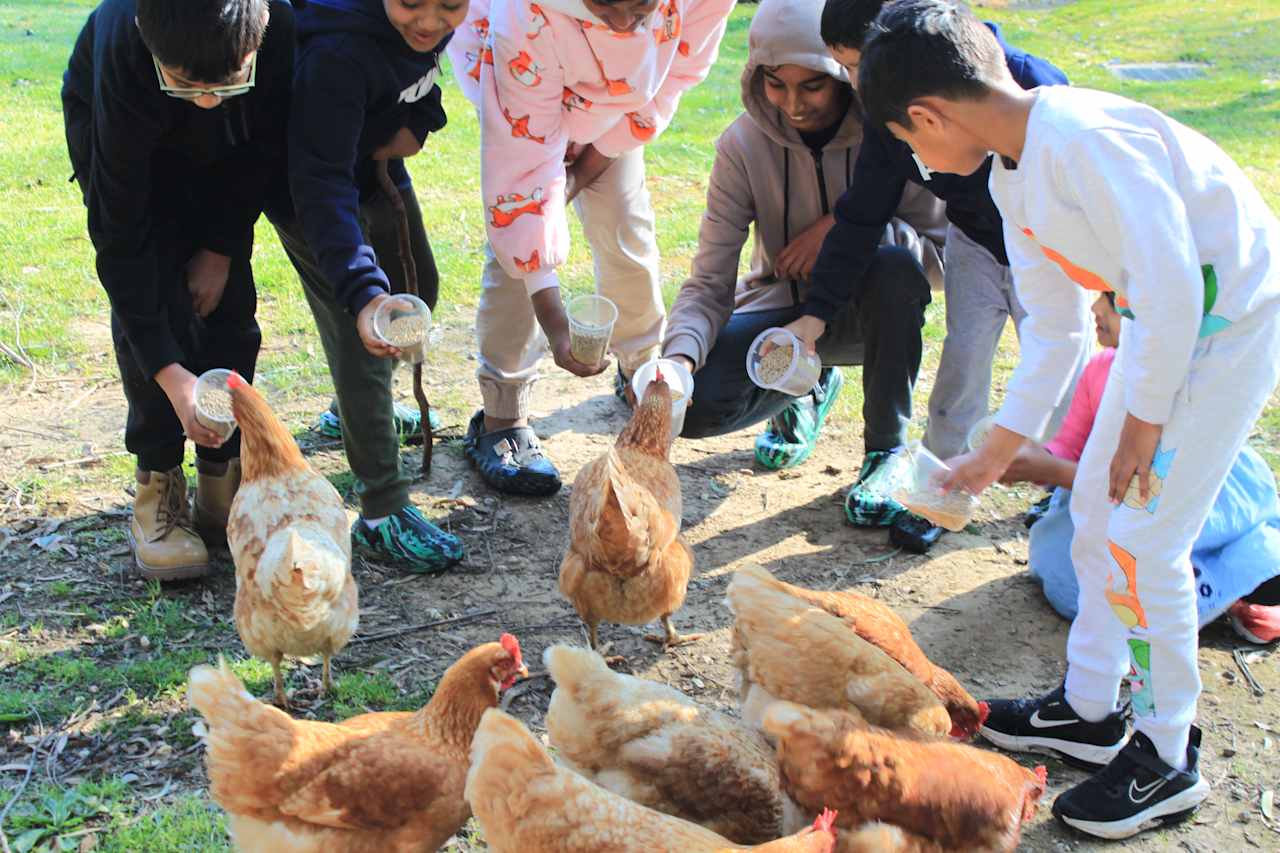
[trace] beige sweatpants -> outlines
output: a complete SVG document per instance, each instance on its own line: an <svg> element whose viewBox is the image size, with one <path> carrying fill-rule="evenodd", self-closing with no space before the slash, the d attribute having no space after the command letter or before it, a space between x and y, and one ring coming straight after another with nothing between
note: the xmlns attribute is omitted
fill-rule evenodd
<svg viewBox="0 0 1280 853"><path fill-rule="evenodd" d="M666 320L659 279L659 260L653 210L646 185L643 147L621 154L595 182L577 195L574 205L593 255L596 290L613 301L620 310L610 348L626 375L658 353ZM481 294L476 321L480 365L477 371L485 413L491 417L506 419L527 417L532 386L538 377L538 365L548 346L534 313L532 303L523 281L507 274L486 244Z"/></svg>

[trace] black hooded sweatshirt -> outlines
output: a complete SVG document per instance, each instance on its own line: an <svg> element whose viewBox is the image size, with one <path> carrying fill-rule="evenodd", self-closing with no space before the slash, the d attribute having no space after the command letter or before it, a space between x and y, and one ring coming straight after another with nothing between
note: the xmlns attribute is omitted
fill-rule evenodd
<svg viewBox="0 0 1280 853"><path fill-rule="evenodd" d="M167 253L159 243L178 230L198 246L228 256L251 244L253 224L266 206L288 205L285 176L286 128L294 53L294 12L287 0L270 0L269 23L257 56L255 87L209 111L161 92L153 60L136 26L134 0L106 0L90 15L75 44L64 79L62 97L69 155L88 210L88 230L96 251L97 272L137 363L150 376L185 357L168 322L169 288L186 286L159 262Z"/></svg>
<svg viewBox="0 0 1280 853"><path fill-rule="evenodd" d="M438 86L439 60L449 37L425 54L413 50L387 18L382 0L310 0L298 12L298 53L289 136L290 182L293 200L309 244L337 300L354 315L380 293L389 290L389 283L361 229L359 207L379 192L372 153L406 126L420 142L447 123ZM409 177L400 159L388 163L391 176L401 188L410 187Z"/></svg>

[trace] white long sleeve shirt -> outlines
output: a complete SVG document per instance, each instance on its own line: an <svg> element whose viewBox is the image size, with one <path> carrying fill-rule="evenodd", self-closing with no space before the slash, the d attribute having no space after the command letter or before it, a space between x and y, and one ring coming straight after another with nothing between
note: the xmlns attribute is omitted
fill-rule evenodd
<svg viewBox="0 0 1280 853"><path fill-rule="evenodd" d="M1104 291L1115 291L1118 305L1135 319L1121 356L1127 412L1155 425L1167 423L1177 394L1186 379L1197 340L1257 314L1280 309L1280 224L1242 171L1214 142L1149 107L1112 94L1073 87L1044 87L1036 90L1021 161L1012 169L996 157L989 185L1000 210L1017 294L1028 315L1021 330L1021 361L1011 380L997 423L1024 436L1038 436L1067 387L1079 337L1092 332L1083 307Z"/></svg>

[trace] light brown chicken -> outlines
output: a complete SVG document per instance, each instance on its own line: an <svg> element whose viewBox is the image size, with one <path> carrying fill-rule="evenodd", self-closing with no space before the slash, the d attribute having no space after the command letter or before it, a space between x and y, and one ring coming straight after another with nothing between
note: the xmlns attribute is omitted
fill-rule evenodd
<svg viewBox="0 0 1280 853"><path fill-rule="evenodd" d="M559 585L588 628L591 647L598 648L597 629L601 620L639 626L660 617L666 636L646 638L670 645L696 640L698 636L680 637L671 621L672 614L682 606L693 564L693 553L680 535L682 504L680 484L675 470L668 460L671 420L671 389L659 373L647 387L630 420L609 451L586 465L575 478L570 503L570 542L560 570Z"/></svg>
<svg viewBox="0 0 1280 853"><path fill-rule="evenodd" d="M764 729L776 738L787 792L803 807L814 812L829 804L839 812L841 827L861 827L861 832L842 832L841 850L964 851L1010 851L1016 849L1023 821L1033 817L1047 780L1044 766L1031 771L1003 756L963 744L894 733L872 726L849 712L806 708L789 702L778 702L766 709ZM899 829L862 825L868 821L888 824Z"/></svg>
<svg viewBox="0 0 1280 853"><path fill-rule="evenodd" d="M543 658L556 685L546 717L546 727L558 758L590 780L634 802L695 822L740 844L758 844L782 836L784 800L774 751L759 733L718 712L703 708L679 691L664 684L613 672L594 650L558 644L546 650Z"/></svg>
<svg viewBox="0 0 1280 853"><path fill-rule="evenodd" d="M236 569L235 624L248 652L273 665L276 704L288 707L281 672L282 656L322 656L322 687L327 693L331 682L330 658L346 645L358 625L358 592L352 573L349 524L342 500L332 484L308 465L287 428L276 417L260 394L235 373L227 382L232 398L232 409L241 431L242 482L228 514L227 541Z"/></svg>
<svg viewBox="0 0 1280 853"><path fill-rule="evenodd" d="M227 825L238 850L250 853L422 853L439 849L471 816L463 794L472 738L483 712L497 705L499 692L527 673L516 638L503 634L501 641L472 648L446 671L428 705L416 712L368 713L337 724L291 719L286 713L252 698L225 665L195 667L189 679L190 703L205 716L208 726L206 761L212 798L227 812Z"/></svg>
<svg viewBox="0 0 1280 853"><path fill-rule="evenodd" d="M722 836L686 820L664 814L621 797L569 769L557 766L521 722L497 710L486 711L472 744L472 766L467 776L466 796L484 832L486 844L495 853L573 853L595 851L614 853L741 853L744 849L764 853L831 853L836 841L830 827L836 815L827 813L803 832L754 847L738 847Z"/></svg>
<svg viewBox="0 0 1280 853"><path fill-rule="evenodd" d="M762 583L771 584L842 620L863 639L877 646L928 687L946 707L951 719L953 737L971 738L984 722L988 711L986 703L976 701L951 673L931 662L915 641L906 623L888 606L870 597L853 592L837 591L814 591L778 580L764 568L756 565L747 565L738 571L758 577Z"/></svg>
<svg viewBox="0 0 1280 853"><path fill-rule="evenodd" d="M950 718L938 698L916 678L882 650L850 631L843 621L785 591L759 572L737 571L729 585L727 599L735 618L731 646L739 674L743 719L749 724L759 727L765 708L778 698L812 707L845 709L857 712L874 724L944 738L951 729Z"/></svg>

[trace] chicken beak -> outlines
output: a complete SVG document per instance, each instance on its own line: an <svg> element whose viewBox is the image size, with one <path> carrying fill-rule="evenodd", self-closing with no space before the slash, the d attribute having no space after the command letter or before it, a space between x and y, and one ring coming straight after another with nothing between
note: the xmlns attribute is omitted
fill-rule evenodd
<svg viewBox="0 0 1280 853"><path fill-rule="evenodd" d="M528 678L529 674L529 670L526 666L522 664L516 672L515 674L522 678Z"/></svg>

